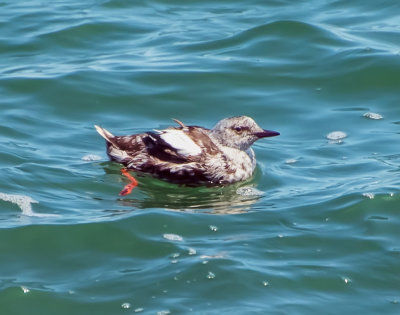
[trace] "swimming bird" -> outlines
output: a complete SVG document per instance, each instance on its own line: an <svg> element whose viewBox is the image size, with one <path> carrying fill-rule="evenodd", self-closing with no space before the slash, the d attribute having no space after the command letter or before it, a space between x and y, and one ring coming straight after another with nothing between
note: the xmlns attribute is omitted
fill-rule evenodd
<svg viewBox="0 0 400 315"><path fill-rule="evenodd" d="M212 129L196 126L187 126L178 120L173 119L179 126L160 130L124 136L115 136L104 128L95 125L96 130L106 141L108 155L111 160L125 165L121 172L130 179L130 183L120 192L120 196L129 194L138 183L135 178L128 173L129 170L140 173L150 174L155 177L172 182L192 186L204 185L211 186L225 185L245 180L252 176L256 165L255 153L251 147L254 142L262 138L278 136L279 132L261 129L252 118L245 116L238 116L222 119Z"/></svg>

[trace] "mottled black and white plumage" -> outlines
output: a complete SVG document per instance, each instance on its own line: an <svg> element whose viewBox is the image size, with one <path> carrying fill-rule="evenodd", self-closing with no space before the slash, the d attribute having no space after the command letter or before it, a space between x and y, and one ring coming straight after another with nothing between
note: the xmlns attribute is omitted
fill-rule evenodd
<svg viewBox="0 0 400 315"><path fill-rule="evenodd" d="M161 130L125 136L115 136L105 129L95 125L97 132L107 141L107 152L111 160L123 164L127 169L142 173L146 173L162 179L177 183L192 185L224 185L248 179L252 175L256 165L256 160L251 145L260 138L278 136L278 132L261 129L252 118L245 116L238 116L224 119L220 121L211 129L195 126L187 126L175 119L180 127L171 127Z"/></svg>

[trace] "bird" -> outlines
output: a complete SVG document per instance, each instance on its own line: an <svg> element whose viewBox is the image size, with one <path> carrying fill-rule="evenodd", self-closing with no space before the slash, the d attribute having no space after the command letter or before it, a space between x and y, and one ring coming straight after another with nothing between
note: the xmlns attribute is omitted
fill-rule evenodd
<svg viewBox="0 0 400 315"><path fill-rule="evenodd" d="M188 126L176 119L172 119L179 125L161 130L154 129L153 131L130 135L120 136L115 136L105 128L95 125L95 129L106 141L107 153L111 161L124 165L121 171L130 181L119 194L123 196L131 193L132 189L138 185L138 181L128 172L131 171L141 174L149 174L154 177L174 183L190 186L221 186L245 180L251 177L256 167L255 153L251 147L255 141L263 138L277 136L281 134L275 131L262 129L253 119L247 116L235 116L220 120L212 129L192 125Z"/></svg>

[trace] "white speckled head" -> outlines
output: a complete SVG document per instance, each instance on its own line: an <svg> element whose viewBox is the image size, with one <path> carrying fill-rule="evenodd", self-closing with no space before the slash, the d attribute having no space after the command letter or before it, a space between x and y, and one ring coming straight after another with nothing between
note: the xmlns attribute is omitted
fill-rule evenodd
<svg viewBox="0 0 400 315"><path fill-rule="evenodd" d="M242 150L246 150L250 148L253 143L260 138L276 136L280 134L274 131L265 130L258 126L256 122L252 118L245 116L237 116L235 117L227 118L222 120L218 122L215 126L210 132L211 136L217 140L220 143L226 146Z"/></svg>

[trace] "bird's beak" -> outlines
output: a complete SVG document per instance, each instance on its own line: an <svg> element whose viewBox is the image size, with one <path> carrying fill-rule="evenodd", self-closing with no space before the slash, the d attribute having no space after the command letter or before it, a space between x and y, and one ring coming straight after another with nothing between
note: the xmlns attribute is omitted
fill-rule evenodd
<svg viewBox="0 0 400 315"><path fill-rule="evenodd" d="M272 137L280 135L280 133L275 131L269 130L264 130L261 132L257 132L253 134L259 138Z"/></svg>

